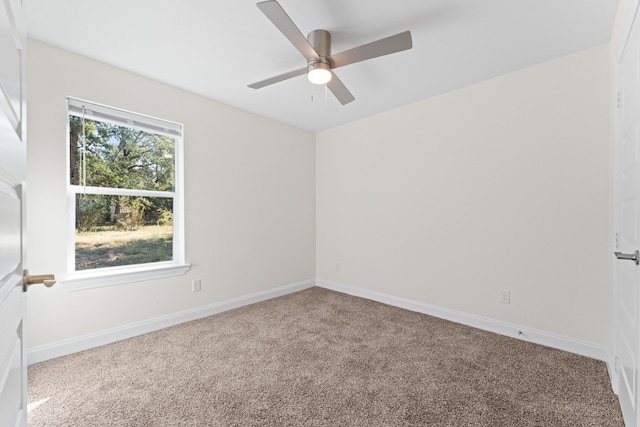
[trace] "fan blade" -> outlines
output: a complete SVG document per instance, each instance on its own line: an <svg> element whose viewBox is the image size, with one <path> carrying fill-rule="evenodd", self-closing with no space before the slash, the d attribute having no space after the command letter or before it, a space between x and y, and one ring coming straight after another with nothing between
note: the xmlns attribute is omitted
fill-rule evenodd
<svg viewBox="0 0 640 427"><path fill-rule="evenodd" d="M267 79L247 85L251 88L257 89L291 78L308 73L307 72L307 68L305 67L300 69L290 71Z"/></svg>
<svg viewBox="0 0 640 427"><path fill-rule="evenodd" d="M339 101L343 106L355 100L355 98L338 77L335 73L331 72L332 76L330 80L327 84L327 86L329 89Z"/></svg>
<svg viewBox="0 0 640 427"><path fill-rule="evenodd" d="M336 68L362 61L398 52L412 48L412 40L410 31L407 31L369 43L335 54L328 58L331 64L332 68Z"/></svg>
<svg viewBox="0 0 640 427"><path fill-rule="evenodd" d="M257 6L265 15L282 33L306 59L318 58L318 55L306 38L300 31L276 0L257 2Z"/></svg>

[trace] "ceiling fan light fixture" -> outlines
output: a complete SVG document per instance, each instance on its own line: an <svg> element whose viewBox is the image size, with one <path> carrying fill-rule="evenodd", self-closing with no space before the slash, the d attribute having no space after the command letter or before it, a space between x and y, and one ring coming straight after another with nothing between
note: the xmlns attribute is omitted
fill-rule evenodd
<svg viewBox="0 0 640 427"><path fill-rule="evenodd" d="M330 67L328 64L321 62L317 62L309 65L308 68L308 79L311 83L321 85L328 83L331 79L332 75Z"/></svg>

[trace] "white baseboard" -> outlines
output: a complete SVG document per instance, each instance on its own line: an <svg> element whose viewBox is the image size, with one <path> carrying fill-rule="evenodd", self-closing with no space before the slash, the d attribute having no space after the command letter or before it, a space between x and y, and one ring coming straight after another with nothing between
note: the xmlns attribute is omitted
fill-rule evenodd
<svg viewBox="0 0 640 427"><path fill-rule="evenodd" d="M610 380L612 389L617 396L619 393L620 382L618 372L615 371L615 367L616 361L612 356L610 352L607 361L607 367Z"/></svg>
<svg viewBox="0 0 640 427"><path fill-rule="evenodd" d="M27 354L27 360L29 365L54 358L97 347L190 321L195 320L240 307L303 290L315 286L315 280L311 279L264 291L172 314L151 319L91 334L28 349Z"/></svg>
<svg viewBox="0 0 640 427"><path fill-rule="evenodd" d="M484 330L519 339L566 351L606 362L609 366L608 352L606 348L592 343L514 324L445 308L416 301L364 289L322 279L316 279L316 285L328 289L402 308L440 318Z"/></svg>
<svg viewBox="0 0 640 427"><path fill-rule="evenodd" d="M592 343L493 319L466 313L399 297L320 279L315 279L295 283L245 296L135 323L99 332L28 349L27 354L28 365L115 342L186 322L202 318L233 309L317 286L355 296L360 297L463 324L480 329L574 353L606 362L612 372L606 348Z"/></svg>

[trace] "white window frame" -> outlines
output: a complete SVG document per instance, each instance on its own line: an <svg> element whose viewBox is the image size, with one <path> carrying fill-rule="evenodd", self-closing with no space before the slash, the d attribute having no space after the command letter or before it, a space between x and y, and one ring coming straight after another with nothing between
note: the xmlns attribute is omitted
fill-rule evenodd
<svg viewBox="0 0 640 427"><path fill-rule="evenodd" d="M64 288L71 290L85 289L183 275L191 268L185 261L184 222L183 148L182 124L180 124L80 99L68 97L66 144L67 210L67 273L61 283ZM75 270L75 237L76 211L75 200L77 194L136 196L173 198L173 247L172 252L173 260L168 261L81 270ZM84 110L85 118L143 130L154 133L172 136L175 140L175 180L173 192L163 191L138 190L78 185L71 185L70 172L69 114L81 117Z"/></svg>

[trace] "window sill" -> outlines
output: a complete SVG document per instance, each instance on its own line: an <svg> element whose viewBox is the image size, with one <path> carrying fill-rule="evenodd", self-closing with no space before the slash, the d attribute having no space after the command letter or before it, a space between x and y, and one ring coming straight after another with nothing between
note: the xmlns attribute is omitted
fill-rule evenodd
<svg viewBox="0 0 640 427"><path fill-rule="evenodd" d="M139 281L158 279L182 275L186 273L190 268L192 264L159 263L157 264L124 268L120 267L100 269L100 271L82 271L70 273L63 279L59 281L60 286L67 290L73 291L90 289L100 287L116 285Z"/></svg>

